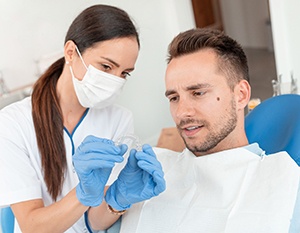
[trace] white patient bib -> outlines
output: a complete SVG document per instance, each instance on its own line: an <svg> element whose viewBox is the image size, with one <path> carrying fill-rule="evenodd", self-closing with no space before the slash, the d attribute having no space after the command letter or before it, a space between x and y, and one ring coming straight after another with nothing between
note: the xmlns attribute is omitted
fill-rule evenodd
<svg viewBox="0 0 300 233"><path fill-rule="evenodd" d="M156 150L158 157L162 164L165 174L167 189L157 197L143 203L136 204L123 216L121 229L120 233L240 233L287 233L293 213L294 206L296 199L299 181L300 169L287 153L283 152L267 156L263 158L243 148L238 148L200 157L196 157L187 149L181 154L166 150Z"/></svg>

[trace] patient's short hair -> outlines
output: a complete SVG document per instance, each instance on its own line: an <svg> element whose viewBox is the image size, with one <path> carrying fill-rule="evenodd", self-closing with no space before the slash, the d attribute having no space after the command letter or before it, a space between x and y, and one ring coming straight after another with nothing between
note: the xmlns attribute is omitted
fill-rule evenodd
<svg viewBox="0 0 300 233"><path fill-rule="evenodd" d="M197 28L195 29L191 29L181 33L176 36L169 45L167 62L169 63L172 59L185 55L189 54L205 49L212 49L216 53L218 58L220 71L226 75L228 79L228 83L231 88L234 88L235 84L244 79L249 82L249 73L248 69L247 58L241 46L238 42L226 35L222 31L211 29Z"/></svg>

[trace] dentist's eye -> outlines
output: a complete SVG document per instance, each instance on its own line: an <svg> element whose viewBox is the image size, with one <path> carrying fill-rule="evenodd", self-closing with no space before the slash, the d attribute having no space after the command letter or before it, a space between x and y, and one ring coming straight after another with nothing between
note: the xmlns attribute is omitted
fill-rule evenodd
<svg viewBox="0 0 300 233"><path fill-rule="evenodd" d="M131 76L132 75L128 72L123 72L122 74L122 78L126 79L126 78Z"/></svg>
<svg viewBox="0 0 300 233"><path fill-rule="evenodd" d="M112 69L111 68L110 66L105 64L101 64L102 67L104 71L108 71Z"/></svg>

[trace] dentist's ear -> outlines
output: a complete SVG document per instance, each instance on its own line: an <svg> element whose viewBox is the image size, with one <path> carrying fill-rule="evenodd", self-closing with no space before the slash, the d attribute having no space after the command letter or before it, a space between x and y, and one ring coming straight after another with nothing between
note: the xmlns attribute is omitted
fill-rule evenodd
<svg viewBox="0 0 300 233"><path fill-rule="evenodd" d="M247 105L250 99L251 93L251 87L247 80L242 80L236 85L235 89L235 93L237 98L237 106L238 108L243 110Z"/></svg>
<svg viewBox="0 0 300 233"><path fill-rule="evenodd" d="M73 59L75 54L76 54L76 46L74 42L70 40L66 42L64 48L64 54L66 62L66 64L70 64L70 61L71 63Z"/></svg>

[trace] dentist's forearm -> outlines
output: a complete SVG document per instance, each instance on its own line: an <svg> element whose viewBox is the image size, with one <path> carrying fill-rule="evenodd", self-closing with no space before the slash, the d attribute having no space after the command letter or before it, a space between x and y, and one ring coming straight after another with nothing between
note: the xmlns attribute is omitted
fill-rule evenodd
<svg viewBox="0 0 300 233"><path fill-rule="evenodd" d="M77 200L75 188L72 191L59 201L49 206L45 207L41 199L28 201L24 202L18 203L11 205L13 211L23 233L36 233L34 232L42 233L46 232L53 233L60 233L65 231L71 227L84 213L89 207L83 205Z"/></svg>
<svg viewBox="0 0 300 233"><path fill-rule="evenodd" d="M89 209L88 213L88 217L90 225L94 230L103 230L107 229L117 221L120 216L120 215L113 214L112 212L108 210L107 204L104 200L101 205L98 207L94 207Z"/></svg>

